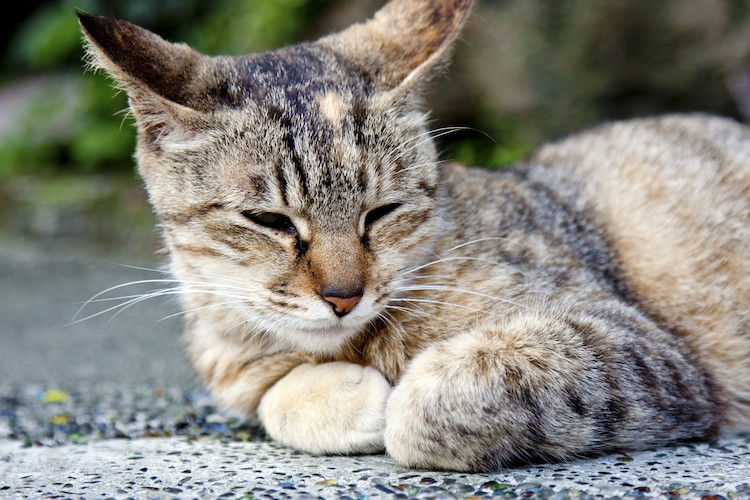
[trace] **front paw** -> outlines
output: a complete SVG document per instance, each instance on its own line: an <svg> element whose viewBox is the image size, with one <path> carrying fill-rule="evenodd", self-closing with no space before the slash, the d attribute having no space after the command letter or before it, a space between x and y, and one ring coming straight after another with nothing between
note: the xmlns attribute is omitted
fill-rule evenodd
<svg viewBox="0 0 750 500"><path fill-rule="evenodd" d="M269 435L275 440L290 447L315 454L340 453L374 453L384 450L385 407L391 388L385 378L375 369L344 362L333 362L314 365L309 363L298 366L270 388L262 398L258 411L259 417Z"/></svg>
<svg viewBox="0 0 750 500"><path fill-rule="evenodd" d="M486 323L462 334L433 345L414 358L387 402L386 451L398 462L411 467L478 472L493 471L500 465L532 457L556 458L590 450L588 443L596 440L591 422L604 412L597 389L602 383L596 359L565 324L552 318L522 317L502 324Z"/></svg>

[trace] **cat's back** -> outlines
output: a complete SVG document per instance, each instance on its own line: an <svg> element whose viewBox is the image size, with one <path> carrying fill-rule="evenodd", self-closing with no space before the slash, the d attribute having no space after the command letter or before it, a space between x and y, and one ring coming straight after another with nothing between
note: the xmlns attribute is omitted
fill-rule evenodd
<svg viewBox="0 0 750 500"><path fill-rule="evenodd" d="M746 255L750 244L750 129L727 119L697 115L686 115L629 121L609 124L543 147L529 158L532 175L554 186L575 186L578 207L592 214L612 248L630 291L641 306L652 318L690 343L721 384L728 384L727 389L737 403L732 415L735 423L750 418L750 262Z"/></svg>

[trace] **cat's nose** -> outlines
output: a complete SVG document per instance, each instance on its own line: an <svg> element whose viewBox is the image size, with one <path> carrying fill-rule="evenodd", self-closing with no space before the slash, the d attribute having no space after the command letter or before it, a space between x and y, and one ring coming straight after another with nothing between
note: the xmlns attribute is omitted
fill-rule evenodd
<svg viewBox="0 0 750 500"><path fill-rule="evenodd" d="M347 289L340 289L333 287L326 287L321 293L323 299L331 305L335 314L339 317L347 315L360 301L363 295L363 287L360 285Z"/></svg>

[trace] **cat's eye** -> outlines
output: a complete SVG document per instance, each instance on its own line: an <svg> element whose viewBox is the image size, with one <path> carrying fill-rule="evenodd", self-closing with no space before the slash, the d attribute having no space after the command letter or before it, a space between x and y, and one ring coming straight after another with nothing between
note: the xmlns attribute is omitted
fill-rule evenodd
<svg viewBox="0 0 750 500"><path fill-rule="evenodd" d="M297 232L297 230L290 218L281 214L269 212L255 212L248 210L242 212L242 215L251 221L257 224L274 230L292 234Z"/></svg>
<svg viewBox="0 0 750 500"><path fill-rule="evenodd" d="M391 203L376 208L372 210L366 215L365 220L365 227L368 228L373 224L378 221L384 218L393 212L401 206L401 203Z"/></svg>

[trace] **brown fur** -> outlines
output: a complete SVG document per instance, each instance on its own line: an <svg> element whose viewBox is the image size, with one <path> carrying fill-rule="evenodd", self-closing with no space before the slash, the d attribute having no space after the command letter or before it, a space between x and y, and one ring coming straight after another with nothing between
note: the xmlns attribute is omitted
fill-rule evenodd
<svg viewBox="0 0 750 500"><path fill-rule="evenodd" d="M138 166L163 227L173 272L181 283L188 350L199 374L223 406L260 420L274 439L315 454L382 451L411 466L481 471L528 458L556 459L703 438L750 426L750 267L744 253L750 246L750 133L738 123L705 116L674 116L606 125L545 147L512 168L498 173L438 162L421 107L421 86L444 60L471 6L468 0L392 0L369 21L314 42L243 57L208 57L121 21L81 15L91 64L110 72L128 92L139 131Z"/></svg>
<svg viewBox="0 0 750 500"><path fill-rule="evenodd" d="M586 186L580 202L591 204L604 226L632 291L645 311L663 325L683 337L720 381L731 381L726 390L730 392L728 418L733 423L746 423L750 401L750 344L747 339L750 328L750 311L745 305L750 303L750 264L743 255L750 236L750 149L745 128L722 119L696 116L634 122L627 128L616 124L579 137L574 146L569 142L548 146L538 152L532 161L549 165L573 165ZM627 134L639 147L635 149L611 138ZM609 158L606 169L592 159L596 157ZM665 151L669 152L670 162L663 161ZM633 186L624 191L622 185Z"/></svg>

